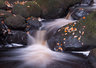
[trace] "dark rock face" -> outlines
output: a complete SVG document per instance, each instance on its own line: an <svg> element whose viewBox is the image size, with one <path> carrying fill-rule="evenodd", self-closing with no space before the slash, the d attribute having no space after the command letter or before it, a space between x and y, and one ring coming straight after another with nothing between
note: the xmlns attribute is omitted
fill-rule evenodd
<svg viewBox="0 0 96 68"><path fill-rule="evenodd" d="M63 15L61 14L63 14L67 11L63 11L69 8L68 7L75 4L76 3L80 2L82 0L73 0L75 1L71 0L70 1L66 0L59 0L61 1L55 0L51 0L53 1L48 0L44 1L46 0L36 0L37 4L39 5L42 10L42 17L45 18L57 18L61 16Z"/></svg>
<svg viewBox="0 0 96 68"><path fill-rule="evenodd" d="M6 42L9 44L13 43L22 44L26 45L27 43L27 36L26 32L20 31L11 31L11 34L8 34L6 38Z"/></svg>
<svg viewBox="0 0 96 68"><path fill-rule="evenodd" d="M28 31L29 30L33 30L34 29L38 30L41 26L42 25L41 22L38 21L38 19L32 19L32 18L27 21L27 26L26 30Z"/></svg>
<svg viewBox="0 0 96 68"><path fill-rule="evenodd" d="M25 29L26 27L25 18L19 15L15 15L17 16L11 16L5 19L5 23L9 28L18 29Z"/></svg>
<svg viewBox="0 0 96 68"><path fill-rule="evenodd" d="M8 12L4 10L0 10L0 20L1 18L4 19L8 17L13 15L11 14L13 13Z"/></svg>

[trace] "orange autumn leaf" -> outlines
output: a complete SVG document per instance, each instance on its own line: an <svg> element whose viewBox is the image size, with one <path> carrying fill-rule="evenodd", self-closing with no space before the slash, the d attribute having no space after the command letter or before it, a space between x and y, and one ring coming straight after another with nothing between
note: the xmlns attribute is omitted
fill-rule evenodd
<svg viewBox="0 0 96 68"><path fill-rule="evenodd" d="M86 19L86 17L83 17L83 19Z"/></svg>

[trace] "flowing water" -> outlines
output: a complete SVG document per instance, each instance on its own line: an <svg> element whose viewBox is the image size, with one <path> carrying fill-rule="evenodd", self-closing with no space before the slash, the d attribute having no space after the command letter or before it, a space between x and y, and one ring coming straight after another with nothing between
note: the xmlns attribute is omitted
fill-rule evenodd
<svg viewBox="0 0 96 68"><path fill-rule="evenodd" d="M56 64L56 61L69 62L68 60L79 59L81 58L78 58L69 54L57 52L50 50L48 47L47 41L44 40L46 32L47 31L37 31L36 36L35 38L34 38L28 34L28 36L30 40L29 44L31 42L33 43L28 46L29 47L14 50L9 52L5 52L8 53L10 53L10 55L18 55L14 57L9 57L1 58L0 60L3 61L7 61L5 60L11 61L15 61L13 60L17 61L15 60L22 61L24 62L16 67L19 68L24 68L28 66L30 66L30 68L46 68L48 65L51 66L49 65L55 62Z"/></svg>
<svg viewBox="0 0 96 68"><path fill-rule="evenodd" d="M25 48L16 49L11 51L3 52L6 54L11 55L6 57L1 57L0 60L3 61L21 61L23 62L17 65L16 64L16 68L57 68L55 67L60 68L74 68L76 67L76 68L79 67L77 68L91 68L86 66L87 65L85 61L84 60L85 64L85 65L81 63L79 63L80 59L82 62L82 59L78 57L74 56L70 54L57 52L53 51L48 47L49 45L47 44L47 40L45 39L46 37L46 33L48 33L52 31L55 31L63 26L64 26L70 23L76 22L76 20L72 20L71 18L61 18L50 22L43 22L43 24L40 29L44 29L46 30L41 30L37 31L36 36L34 37L29 34L28 35L28 46ZM85 54L88 56L89 52L88 50L87 55L85 51ZM76 60L78 60L75 62L72 61ZM74 52L72 53L76 53L78 52ZM83 52L79 52L77 53L81 53ZM70 65L65 64L67 63ZM96 2L96 0L95 0L95 4ZM79 62L77 63L76 63L77 61ZM78 67L75 66L77 64L77 66ZM11 67L6 67L9 68ZM94 7L96 7L95 5ZM70 17L70 15L68 16ZM70 64L71 62L71 66ZM11 68L13 68L12 66ZM73 65L74 64L74 66Z"/></svg>

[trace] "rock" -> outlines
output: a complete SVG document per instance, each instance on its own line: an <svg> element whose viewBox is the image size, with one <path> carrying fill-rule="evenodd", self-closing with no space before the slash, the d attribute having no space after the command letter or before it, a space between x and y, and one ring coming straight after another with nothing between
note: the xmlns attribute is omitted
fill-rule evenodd
<svg viewBox="0 0 96 68"><path fill-rule="evenodd" d="M58 40L55 41L55 45L56 44L54 48L56 49L54 50L60 50L58 49L65 50L70 50L68 51L73 50L84 50L82 51L92 49L96 47L96 43L95 45L96 39L96 24L95 20L96 16L95 18L96 14L96 12L94 12L88 15L89 16L84 17L79 21L78 22L69 24L59 29L58 30L54 36L53 37Z"/></svg>
<svg viewBox="0 0 96 68"><path fill-rule="evenodd" d="M29 12L26 7L26 6L18 4L17 4L13 6L12 12L15 14L20 15L24 17L29 17L30 16Z"/></svg>
<svg viewBox="0 0 96 68"><path fill-rule="evenodd" d="M1 19L6 19L7 17L12 16L12 13L8 12L4 10L0 10L0 19L3 18Z"/></svg>
<svg viewBox="0 0 96 68"><path fill-rule="evenodd" d="M85 20L80 20L80 23L84 23L83 24L85 27L85 31L84 29L85 33L85 34L83 38L84 44L90 46L91 47L96 46L95 41L96 43L96 21L95 23L96 16L96 12L93 12L87 16Z"/></svg>
<svg viewBox="0 0 96 68"><path fill-rule="evenodd" d="M0 46L3 45L4 45L8 42L5 41L6 36L8 32L7 30L8 28L3 22L2 24L0 20Z"/></svg>
<svg viewBox="0 0 96 68"><path fill-rule="evenodd" d="M72 14L71 17L76 20L78 20L83 17L88 15L88 11L82 8L77 8L75 7L73 11L72 10Z"/></svg>
<svg viewBox="0 0 96 68"><path fill-rule="evenodd" d="M27 23L28 23L27 26L26 30L28 31L31 30L35 29L38 30L41 26L42 25L41 22L37 21L39 20L35 18L36 19L32 18L28 20Z"/></svg>
<svg viewBox="0 0 96 68"><path fill-rule="evenodd" d="M81 5L82 6L89 6L93 4L94 0L82 0Z"/></svg>
<svg viewBox="0 0 96 68"><path fill-rule="evenodd" d="M7 7L4 2L3 0L0 0L0 9L5 9Z"/></svg>
<svg viewBox="0 0 96 68"><path fill-rule="evenodd" d="M29 2L25 3L26 8L27 6L27 11L29 11L29 15L35 17L40 17L41 13L41 9L38 4L34 1L27 1Z"/></svg>
<svg viewBox="0 0 96 68"><path fill-rule="evenodd" d="M5 19L5 23L8 27L12 29L12 28L15 29L25 29L26 27L25 18L19 15L15 15L17 16L11 16Z"/></svg>
<svg viewBox="0 0 96 68"><path fill-rule="evenodd" d="M13 43L22 44L26 45L27 43L27 36L26 32L20 31L13 31L12 29L11 34L8 34L6 38L6 42L9 44Z"/></svg>
<svg viewBox="0 0 96 68"><path fill-rule="evenodd" d="M89 60L89 61L93 67L94 68L96 68L96 48L92 50L91 51L88 58Z"/></svg>
<svg viewBox="0 0 96 68"><path fill-rule="evenodd" d="M33 1L30 1L26 2L23 6L22 4L18 4L14 5L13 9L12 10L13 13L16 14L20 15L27 18L28 17L32 17L30 16L36 17L40 17L41 13L41 10L39 6Z"/></svg>
<svg viewBox="0 0 96 68"><path fill-rule="evenodd" d="M36 0L36 2L40 7L42 10L42 17L45 18L51 18L49 19L54 18L58 18L65 14L66 14L66 10L71 6L77 3L81 2L81 0L73 0L75 1L71 0L70 1L66 0L51 0L53 1L47 0Z"/></svg>

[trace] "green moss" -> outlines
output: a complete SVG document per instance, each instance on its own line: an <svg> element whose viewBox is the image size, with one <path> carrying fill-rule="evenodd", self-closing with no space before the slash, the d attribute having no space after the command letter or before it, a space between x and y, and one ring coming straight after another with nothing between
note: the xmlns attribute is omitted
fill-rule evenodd
<svg viewBox="0 0 96 68"><path fill-rule="evenodd" d="M28 12L29 10L30 15L34 17L39 17L41 14L41 9L38 4L34 1L27 1L29 2L25 3L25 7L26 5Z"/></svg>
<svg viewBox="0 0 96 68"><path fill-rule="evenodd" d="M5 3L3 3L5 2L1 0L0 3L0 9L6 7Z"/></svg>
<svg viewBox="0 0 96 68"><path fill-rule="evenodd" d="M85 18L87 19L84 20L79 21L84 23L83 24L86 26L85 32L86 30L86 36L89 37L95 37L96 35L96 12L94 12L90 14Z"/></svg>

